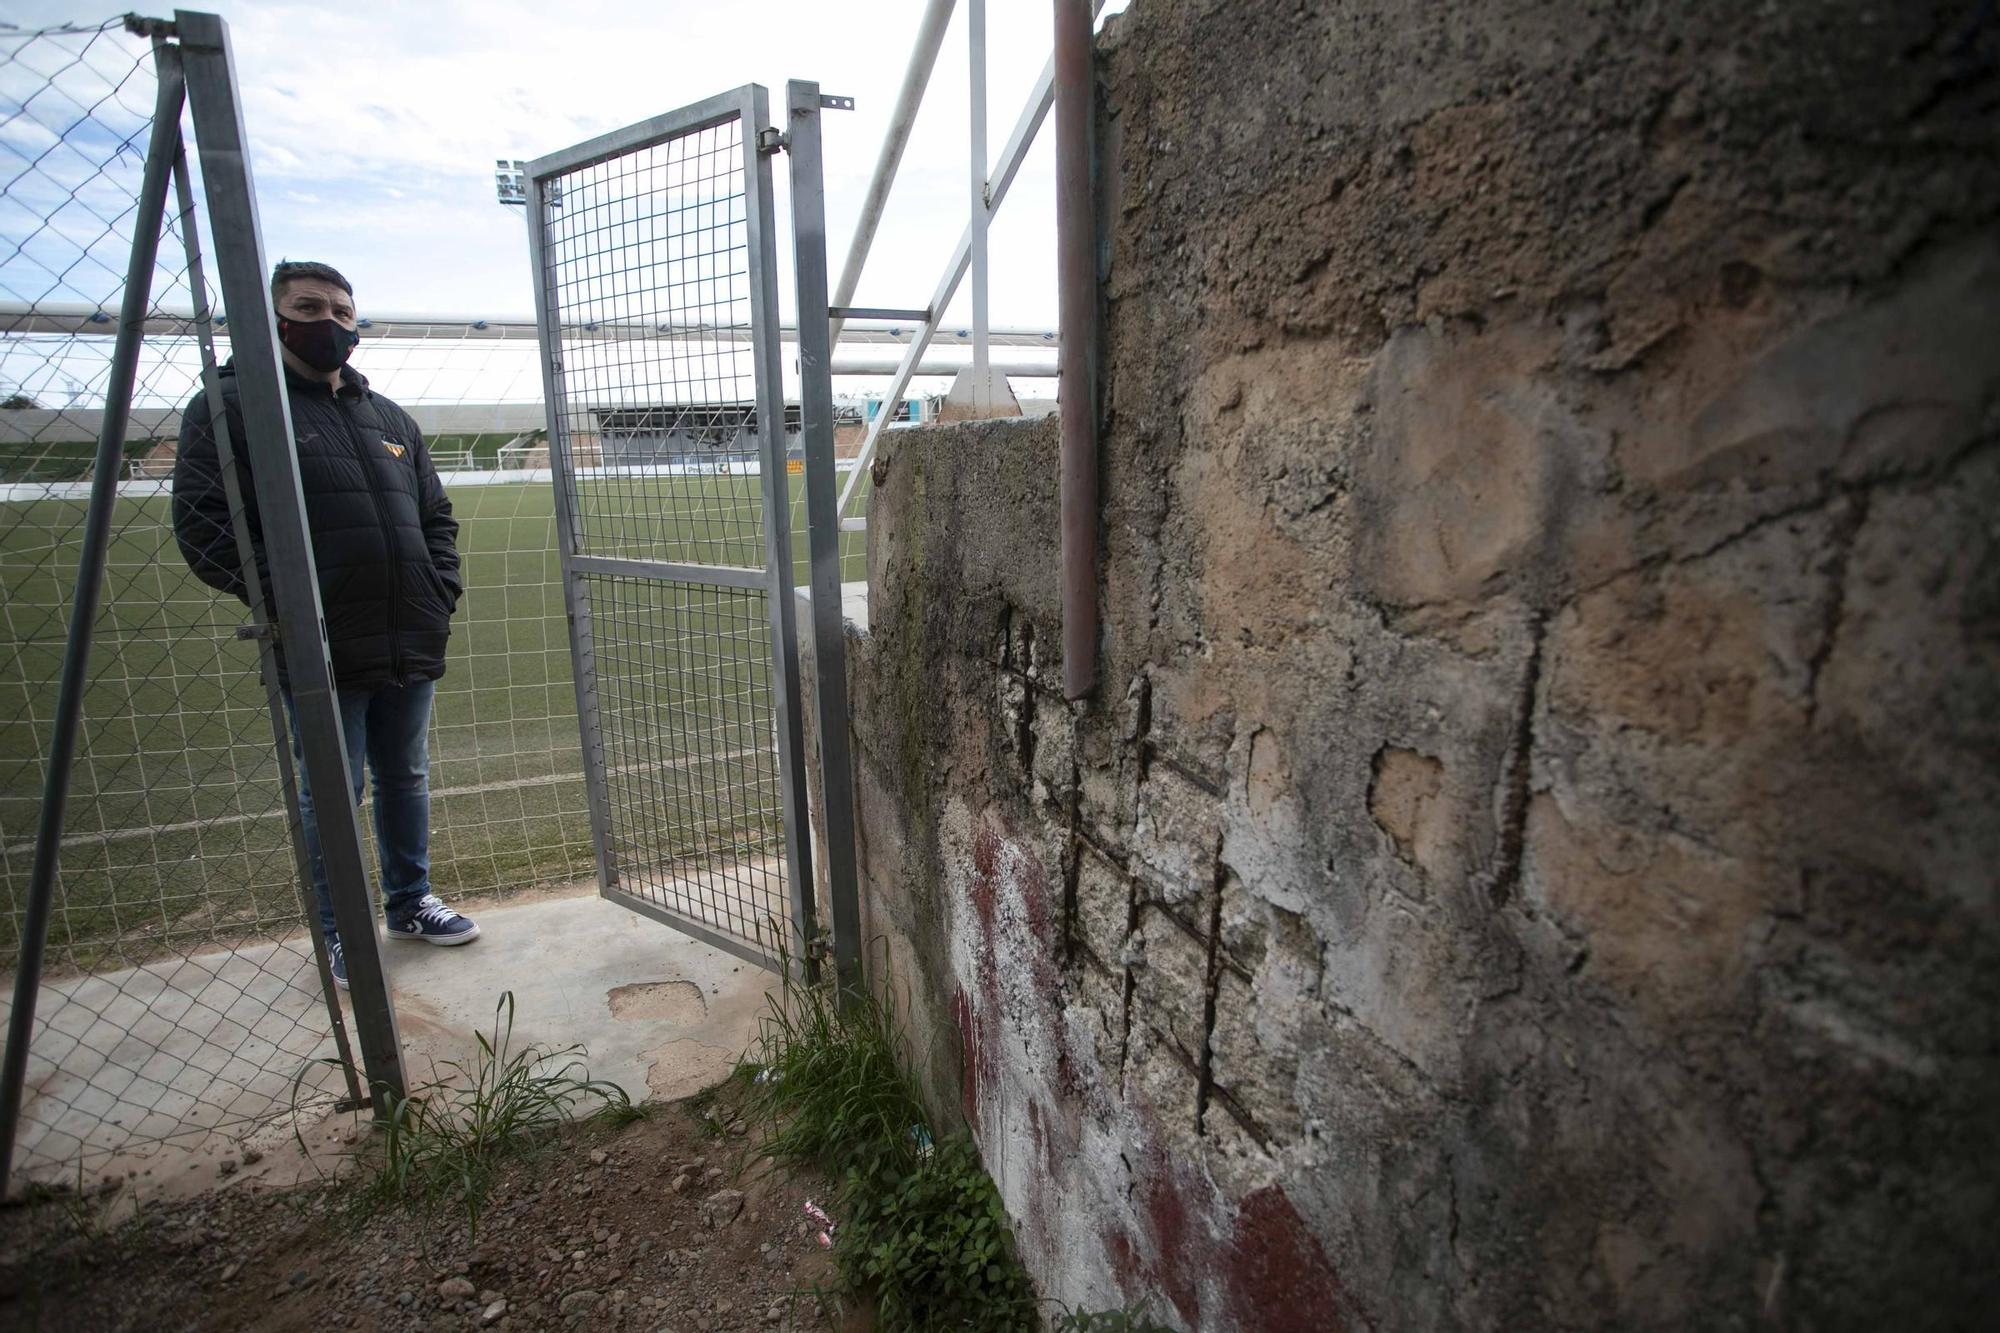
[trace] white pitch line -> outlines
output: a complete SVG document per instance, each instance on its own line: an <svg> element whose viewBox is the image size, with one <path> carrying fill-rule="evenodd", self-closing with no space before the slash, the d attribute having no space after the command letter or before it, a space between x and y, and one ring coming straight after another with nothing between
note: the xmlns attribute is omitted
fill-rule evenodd
<svg viewBox="0 0 2000 1333"><path fill-rule="evenodd" d="M58 846L64 848L102 844L117 841L255 823L286 815L287 811L275 809L251 814L237 814L144 827L108 830L66 835ZM431 791L430 796L437 799L583 781L586 775L580 772L486 783ZM641 772L683 769L703 764L729 761L769 752L761 749L744 749L711 756L622 766L607 770L607 776ZM35 845L31 842L0 848L0 855L11 857L31 855Z"/></svg>

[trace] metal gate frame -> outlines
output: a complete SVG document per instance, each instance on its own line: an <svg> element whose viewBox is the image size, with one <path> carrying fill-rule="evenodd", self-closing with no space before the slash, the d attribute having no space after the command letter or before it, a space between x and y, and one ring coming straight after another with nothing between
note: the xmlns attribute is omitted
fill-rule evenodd
<svg viewBox="0 0 2000 1333"><path fill-rule="evenodd" d="M588 802L601 896L753 963L777 970L785 955L809 970L816 927L810 842L804 833L807 812L800 676L794 611L784 422L785 408L777 300L773 189L769 154L779 146L769 124L768 93L761 85L749 84L534 160L526 169L530 249L561 562ZM573 463L565 418L560 312L546 249L554 185L559 177L734 121L740 121L755 404L759 423L764 550L763 569L587 555L580 550L574 517ZM772 680L791 940L768 948L619 888L621 868L613 863L605 746L600 722L592 609L581 578L587 575L639 578L673 583L765 591L768 606Z"/></svg>

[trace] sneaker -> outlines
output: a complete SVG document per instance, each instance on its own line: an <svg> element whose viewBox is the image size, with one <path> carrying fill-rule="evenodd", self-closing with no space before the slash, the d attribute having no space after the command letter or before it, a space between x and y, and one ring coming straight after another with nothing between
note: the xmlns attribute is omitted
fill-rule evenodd
<svg viewBox="0 0 2000 1333"><path fill-rule="evenodd" d="M409 913L391 913L387 919L388 933L393 937L427 942L435 945L448 946L466 944L479 936L479 928L472 920L452 910L433 894L426 894Z"/></svg>
<svg viewBox="0 0 2000 1333"><path fill-rule="evenodd" d="M344 992L349 989L349 982L342 944L337 936L329 936L326 941L328 964L334 984Z"/></svg>

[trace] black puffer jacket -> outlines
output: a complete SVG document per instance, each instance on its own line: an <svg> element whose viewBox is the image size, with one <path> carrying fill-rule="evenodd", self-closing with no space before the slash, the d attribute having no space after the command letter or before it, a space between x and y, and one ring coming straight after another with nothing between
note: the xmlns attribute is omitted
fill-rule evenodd
<svg viewBox="0 0 2000 1333"><path fill-rule="evenodd" d="M336 684L342 688L411 684L443 675L450 620L462 591L455 521L421 433L406 411L368 388L366 379L349 368L339 393L286 370L300 474ZM181 553L202 581L247 601L206 395L198 394L184 411L173 481L173 524ZM237 382L232 368L224 367L220 379L261 583L268 590L268 560L245 454Z"/></svg>

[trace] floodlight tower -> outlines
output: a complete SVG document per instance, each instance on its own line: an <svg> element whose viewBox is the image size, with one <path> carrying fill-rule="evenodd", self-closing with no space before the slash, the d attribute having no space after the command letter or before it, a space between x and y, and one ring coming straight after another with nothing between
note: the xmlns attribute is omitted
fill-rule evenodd
<svg viewBox="0 0 2000 1333"><path fill-rule="evenodd" d="M520 160L496 159L494 174L497 198L500 205L525 207L527 203L526 176L526 162Z"/></svg>

